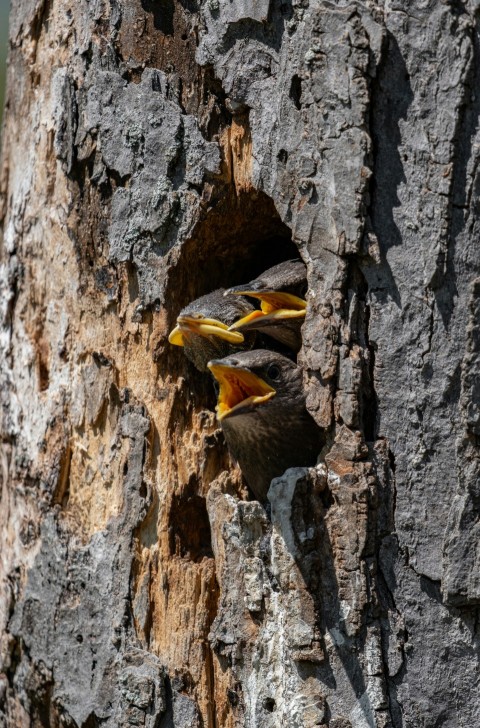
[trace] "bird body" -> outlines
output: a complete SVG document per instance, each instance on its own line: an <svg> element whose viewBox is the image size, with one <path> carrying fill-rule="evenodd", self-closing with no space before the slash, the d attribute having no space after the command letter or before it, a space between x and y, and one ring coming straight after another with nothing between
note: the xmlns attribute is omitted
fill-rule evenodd
<svg viewBox="0 0 480 728"><path fill-rule="evenodd" d="M253 345L255 334L251 332L246 334L229 330L231 325L238 319L244 317L255 310L254 305L246 298L242 296L234 297L224 297L225 290L221 288L194 300L182 309L177 319L177 324L169 336L169 343L176 345L183 346L185 354L190 361L201 371L207 371L207 363L213 358L222 358L231 353Z"/></svg>
<svg viewBox="0 0 480 728"><path fill-rule="evenodd" d="M299 350L302 342L301 335L301 328L306 312L305 294L307 289L306 266L300 259L283 262L265 271L262 275L248 283L230 288L224 293L227 298L234 296L246 296L260 300L261 307L234 322L229 330L243 333L257 331L269 336L295 352Z"/></svg>
<svg viewBox="0 0 480 728"><path fill-rule="evenodd" d="M290 467L314 465L322 445L322 433L306 408L301 368L286 357L269 350L258 349L239 353L220 360L211 361L208 366L219 385L217 413L229 450L238 463L249 486L258 500L265 501L271 480L281 475Z"/></svg>

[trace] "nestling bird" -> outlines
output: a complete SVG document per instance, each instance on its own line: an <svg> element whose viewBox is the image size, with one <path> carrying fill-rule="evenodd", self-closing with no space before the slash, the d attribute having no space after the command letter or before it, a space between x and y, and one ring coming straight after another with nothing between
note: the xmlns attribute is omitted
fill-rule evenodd
<svg viewBox="0 0 480 728"><path fill-rule="evenodd" d="M228 299L232 294L252 297L260 300L262 309L251 312L231 325L229 330L244 333L254 331L258 331L271 337L296 352L300 349L302 343L301 328L306 312L306 305L305 296L307 289L306 268L304 263L297 259L281 263L269 269L256 279L246 284L240 285L227 289L225 295Z"/></svg>
<svg viewBox="0 0 480 728"><path fill-rule="evenodd" d="M281 475L290 467L314 465L322 447L322 432L306 409L301 368L279 353L268 350L256 349L209 362L208 367L219 384L218 399L216 410L229 450L238 463L250 488L259 501L265 501L271 480Z"/></svg>
<svg viewBox="0 0 480 728"><path fill-rule="evenodd" d="M213 358L221 358L235 351L252 347L255 337L254 333L246 334L228 329L238 319L244 317L255 310L254 305L243 296L225 298L223 288L196 299L183 308L177 319L177 324L170 334L168 339L171 344L183 346L185 354L199 371L207 371L207 363Z"/></svg>

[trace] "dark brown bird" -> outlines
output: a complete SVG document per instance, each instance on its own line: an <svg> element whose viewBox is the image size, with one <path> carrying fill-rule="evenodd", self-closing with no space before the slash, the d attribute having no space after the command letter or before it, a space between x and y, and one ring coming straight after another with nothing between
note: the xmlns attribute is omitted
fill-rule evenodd
<svg viewBox="0 0 480 728"><path fill-rule="evenodd" d="M224 293L227 298L233 294L257 298L261 303L261 308L250 313L238 320L231 326L229 330L243 333L255 331L265 334L278 341L292 351L297 352L302 345L301 328L306 312L306 305L305 296L307 289L306 268L304 263L297 259L281 263L267 270L260 276L249 283L232 287Z"/></svg>
<svg viewBox="0 0 480 728"><path fill-rule="evenodd" d="M249 486L258 500L264 503L272 479L281 475L290 467L314 465L322 447L322 432L306 409L301 368L283 355L269 350L255 349L210 362L207 366L219 384L218 399L216 410L229 450L238 463Z"/></svg>
<svg viewBox="0 0 480 728"><path fill-rule="evenodd" d="M169 336L169 342L174 345L183 346L185 354L200 371L207 371L207 363L213 358L222 358L233 352L252 347L255 337L254 333L246 334L228 329L234 322L255 310L254 305L244 297L240 296L228 298L224 296L225 290L222 288L196 299L183 308L177 319L177 324Z"/></svg>

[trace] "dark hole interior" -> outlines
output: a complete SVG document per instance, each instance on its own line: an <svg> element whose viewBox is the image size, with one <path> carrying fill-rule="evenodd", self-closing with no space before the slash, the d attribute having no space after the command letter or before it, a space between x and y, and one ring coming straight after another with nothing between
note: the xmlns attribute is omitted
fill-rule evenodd
<svg viewBox="0 0 480 728"><path fill-rule="evenodd" d="M247 282L278 262L298 257L298 251L291 238L291 231L280 219L271 198L259 191L239 197L223 201L209 211L192 236L183 246L176 265L174 265L168 281L167 300L177 299L177 304L174 308L172 324L181 309L193 299L219 288Z"/></svg>
<svg viewBox="0 0 480 728"><path fill-rule="evenodd" d="M192 476L189 482L181 492L174 495L170 511L169 524L169 540L170 552L172 556L176 555L196 562L200 561L205 557L213 557L210 527L205 498L198 496L196 478Z"/></svg>
<svg viewBox="0 0 480 728"><path fill-rule="evenodd" d="M291 84L289 94L296 108L299 109L301 108L301 104L302 84L300 77L297 75L292 76Z"/></svg>
<svg viewBox="0 0 480 728"><path fill-rule="evenodd" d="M174 10L175 8L173 0L142 0L142 6L145 11L153 14L155 28L159 30L166 35L173 35L174 29Z"/></svg>
<svg viewBox="0 0 480 728"><path fill-rule="evenodd" d="M266 711L269 712L273 712L275 709L275 700L272 698L265 698L263 702L263 706Z"/></svg>

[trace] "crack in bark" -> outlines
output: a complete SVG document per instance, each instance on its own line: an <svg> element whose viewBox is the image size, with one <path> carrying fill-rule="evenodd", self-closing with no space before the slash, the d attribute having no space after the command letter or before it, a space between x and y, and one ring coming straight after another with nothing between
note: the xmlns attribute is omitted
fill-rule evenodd
<svg viewBox="0 0 480 728"><path fill-rule="evenodd" d="M448 192L447 223L444 239L444 246L440 251L437 260L436 274L429 283L435 295L437 306L445 327L448 330L454 306L454 298L458 296L454 261L457 241L467 223L469 203L472 192L474 177L468 183L468 166L471 160L474 139L480 114L480 99L477 91L480 81L480 44L478 30L470 18L469 35L471 50L461 85L463 92L459 102L459 111L456 119L451 152L452 168ZM453 2L451 7L456 9L457 14L466 14L465 8L458 2ZM478 158L474 167L479 163Z"/></svg>

